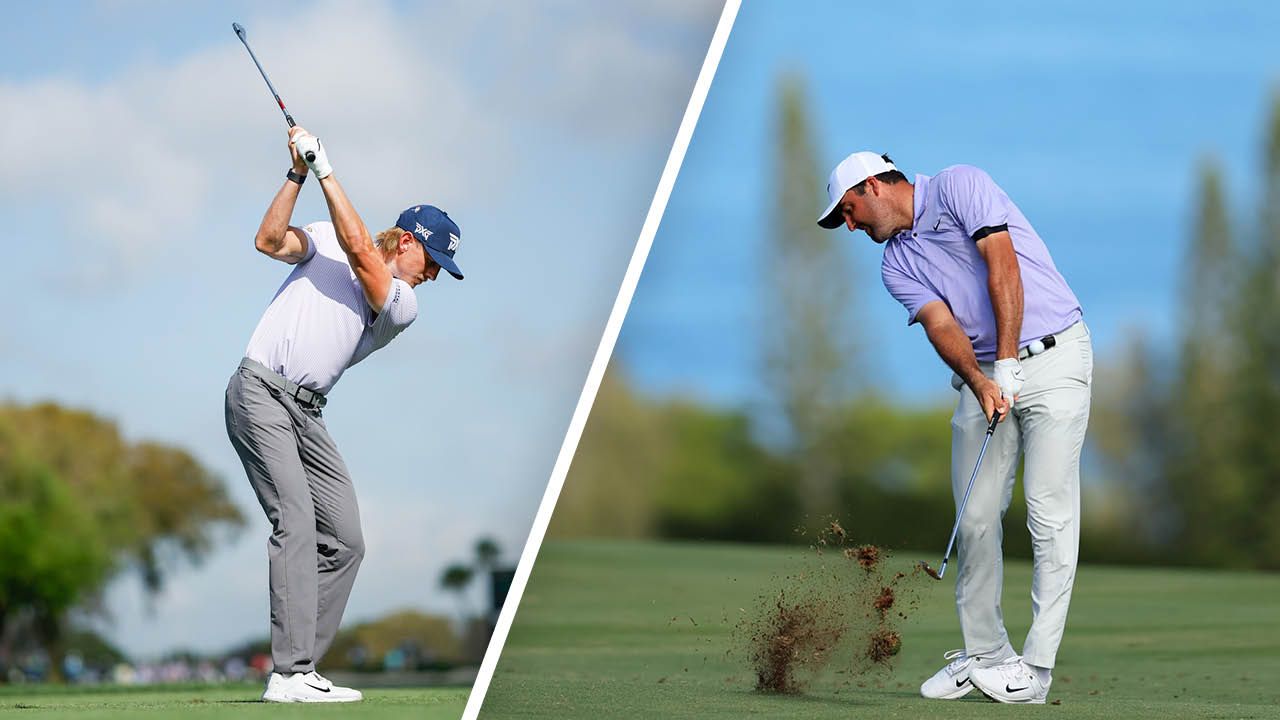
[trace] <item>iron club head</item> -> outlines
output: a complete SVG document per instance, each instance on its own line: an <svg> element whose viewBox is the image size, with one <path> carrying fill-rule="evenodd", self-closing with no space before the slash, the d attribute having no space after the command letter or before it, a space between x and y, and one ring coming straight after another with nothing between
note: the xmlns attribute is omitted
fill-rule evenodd
<svg viewBox="0 0 1280 720"><path fill-rule="evenodd" d="M941 580L942 578L941 574L933 569L926 561L920 561L919 566L924 572L934 579Z"/></svg>

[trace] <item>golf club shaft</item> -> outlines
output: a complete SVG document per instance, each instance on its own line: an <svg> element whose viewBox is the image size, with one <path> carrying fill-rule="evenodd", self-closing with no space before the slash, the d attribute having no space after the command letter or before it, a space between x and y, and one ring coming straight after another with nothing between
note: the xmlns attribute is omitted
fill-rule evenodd
<svg viewBox="0 0 1280 720"><path fill-rule="evenodd" d="M238 23L233 23L233 29L247 50L283 114L289 127L293 128L296 124L286 108L285 105L276 91L248 42L244 28ZM309 161L314 161L314 153L308 152L305 157Z"/></svg>
<svg viewBox="0 0 1280 720"><path fill-rule="evenodd" d="M960 522L978 474L990 440L994 433L1000 418L1000 411L994 411L988 426L980 452L957 514L940 569L939 576L945 573L945 569L956 539Z"/></svg>

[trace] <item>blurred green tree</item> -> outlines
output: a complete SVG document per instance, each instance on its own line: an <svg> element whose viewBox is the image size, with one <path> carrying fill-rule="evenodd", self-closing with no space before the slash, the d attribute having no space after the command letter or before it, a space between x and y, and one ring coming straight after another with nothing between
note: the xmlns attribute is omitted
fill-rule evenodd
<svg viewBox="0 0 1280 720"><path fill-rule="evenodd" d="M616 360L607 369L547 531L551 537L648 537L655 532L657 522L655 504L660 468L669 452L669 435L652 406L631 390L623 368Z"/></svg>
<svg viewBox="0 0 1280 720"><path fill-rule="evenodd" d="M838 504L834 505L832 513L854 538L891 547L929 548L940 543L938 538L950 525L955 513L950 484L950 408L942 406L902 407L874 397L867 397L846 406L841 417L841 435L858 440L843 445L838 465L840 472Z"/></svg>
<svg viewBox="0 0 1280 720"><path fill-rule="evenodd" d="M1280 507L1280 443L1275 442L1275 428L1280 427L1280 93L1273 100L1263 145L1263 193L1259 215L1258 242L1242 261L1247 270L1236 307L1234 328L1237 334L1236 356L1239 363L1222 392L1232 400L1229 411L1223 411L1218 419L1238 423L1234 451L1241 473L1223 493L1213 524L1233 551L1231 562L1246 562L1272 569L1280 569L1280 527L1273 521Z"/></svg>
<svg viewBox="0 0 1280 720"><path fill-rule="evenodd" d="M446 567L440 577L440 586L445 590L455 595L459 606L459 620L464 626L470 614L465 597L465 590L470 584L475 574L474 568L469 565L461 563L455 563Z"/></svg>
<svg viewBox="0 0 1280 720"><path fill-rule="evenodd" d="M100 543L93 518L54 472L17 449L12 424L0 420L0 667L8 667L12 658L10 618L27 616L33 625L32 630L54 659L63 657L62 619L68 610L99 591L114 565L112 557ZM56 675L61 669L57 661L52 666Z"/></svg>
<svg viewBox="0 0 1280 720"><path fill-rule="evenodd" d="M0 513L4 513L0 553L5 553L0 572L0 628L20 610L27 610L49 652L59 661L67 611L74 606L84 607L120 572L137 569L147 590L155 592L178 560L199 562L212 550L218 529L241 527L244 518L227 497L219 480L184 450L150 442L133 444L123 439L113 423L88 412L42 403L28 406L0 404Z"/></svg>
<svg viewBox="0 0 1280 720"><path fill-rule="evenodd" d="M501 548L497 541L490 537L482 537L475 543L475 557L477 570L481 572L487 572L493 570L502 553Z"/></svg>
<svg viewBox="0 0 1280 720"><path fill-rule="evenodd" d="M1234 411L1233 377L1239 369L1249 369L1252 340L1247 329L1242 337L1235 314L1242 295L1257 290L1241 271L1242 256L1235 246L1222 173L1216 163L1206 160L1198 171L1194 228L1184 265L1183 314L1185 321L1173 383L1165 391L1168 412L1162 422L1169 436L1160 445L1164 486L1152 495L1154 511L1168 514L1163 524L1174 533L1188 560L1204 563L1232 556L1231 548L1239 542L1236 526L1242 503L1249 476L1239 454L1240 440L1247 431Z"/></svg>
<svg viewBox="0 0 1280 720"><path fill-rule="evenodd" d="M772 209L765 251L759 263L765 276L761 335L765 344L765 383L783 424L779 439L768 443L786 449L797 469L805 510L813 516L829 512L836 498L837 452L855 441L837 434L838 415L862 386L858 381L861 374L850 277L853 269L844 244L837 235L816 226L815 179L820 177L804 85L799 75L782 76L777 89L773 186L765 206Z"/></svg>
<svg viewBox="0 0 1280 720"><path fill-rule="evenodd" d="M743 413L710 408L687 401L664 402L659 409L668 438L668 451L657 474L656 527L660 534L670 537L756 541L785 541L800 523L799 497L794 482L795 468L753 440L749 418Z"/></svg>
<svg viewBox="0 0 1280 720"><path fill-rule="evenodd" d="M1280 94L1274 100L1263 146L1263 196L1255 242L1241 242L1228 192L1216 162L1204 161L1197 173L1193 229L1184 261L1182 324L1176 362L1169 363L1142 342L1135 342L1122 362L1125 378L1108 392L1096 393L1093 442L1101 449L1114 473L1132 490L1133 525L1144 528L1141 538L1152 551L1165 549L1164 560L1210 565L1280 569L1280 527L1271 520L1280 509L1280 445L1274 441L1274 428L1280 425Z"/></svg>
<svg viewBox="0 0 1280 720"><path fill-rule="evenodd" d="M464 659L459 638L447 618L423 613L415 610L405 610L391 613L375 620L341 628L326 656L326 663L348 670L381 670L387 654L399 648L415 648L417 669L445 668L455 665Z"/></svg>
<svg viewBox="0 0 1280 720"><path fill-rule="evenodd" d="M784 541L799 522L793 468L753 440L749 418L743 413L711 408L686 399L649 399L637 395L630 387L617 362L607 372L548 530L551 537L644 537L651 536Z"/></svg>
<svg viewBox="0 0 1280 720"><path fill-rule="evenodd" d="M166 569L181 559L199 563L213 547L218 531L241 528L245 521L238 508L230 501L220 479L184 450L151 442L128 443L113 423L90 412L66 408L49 402L28 406L0 405L0 416L10 419L33 454L47 464L82 500L100 528L103 543L112 554L138 570L148 590L155 591L162 587Z"/></svg>
<svg viewBox="0 0 1280 720"><path fill-rule="evenodd" d="M1088 440L1089 449L1098 451L1101 467L1113 481L1108 506L1091 507L1082 503L1085 523L1101 521L1123 540L1104 547L1096 559L1111 560L1140 558L1154 548L1168 546L1176 537L1176 510L1167 488L1167 450L1171 418L1167 395L1167 382L1155 365L1150 341L1136 328L1121 334L1127 338L1116 359L1098 363L1094 376L1094 388ZM1081 537L1082 549L1097 539L1094 533L1085 531ZM1128 550L1135 554L1125 558Z"/></svg>

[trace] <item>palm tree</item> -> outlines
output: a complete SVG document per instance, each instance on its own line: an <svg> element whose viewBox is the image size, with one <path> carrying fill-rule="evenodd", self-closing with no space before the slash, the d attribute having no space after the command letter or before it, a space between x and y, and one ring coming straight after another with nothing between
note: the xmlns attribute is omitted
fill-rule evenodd
<svg viewBox="0 0 1280 720"><path fill-rule="evenodd" d="M501 549L495 540L490 537L483 537L475 544L476 564L477 570L483 571L492 570L496 567L497 561L501 554Z"/></svg>
<svg viewBox="0 0 1280 720"><path fill-rule="evenodd" d="M458 600L460 613L459 617L461 625L465 626L468 612L464 592L475 574L475 570L469 565L455 563L447 567L442 574L440 581L442 588L450 592L456 593Z"/></svg>

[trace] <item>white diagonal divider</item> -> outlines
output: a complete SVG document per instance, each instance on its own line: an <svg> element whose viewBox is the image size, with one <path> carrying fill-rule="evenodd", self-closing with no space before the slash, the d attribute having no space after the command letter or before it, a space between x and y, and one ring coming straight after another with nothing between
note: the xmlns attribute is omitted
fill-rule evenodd
<svg viewBox="0 0 1280 720"><path fill-rule="evenodd" d="M741 0L727 0L718 23L658 185L591 367L519 562L508 594L463 714L463 720L475 720L478 716L563 485L635 291L712 82L741 4Z"/></svg>

